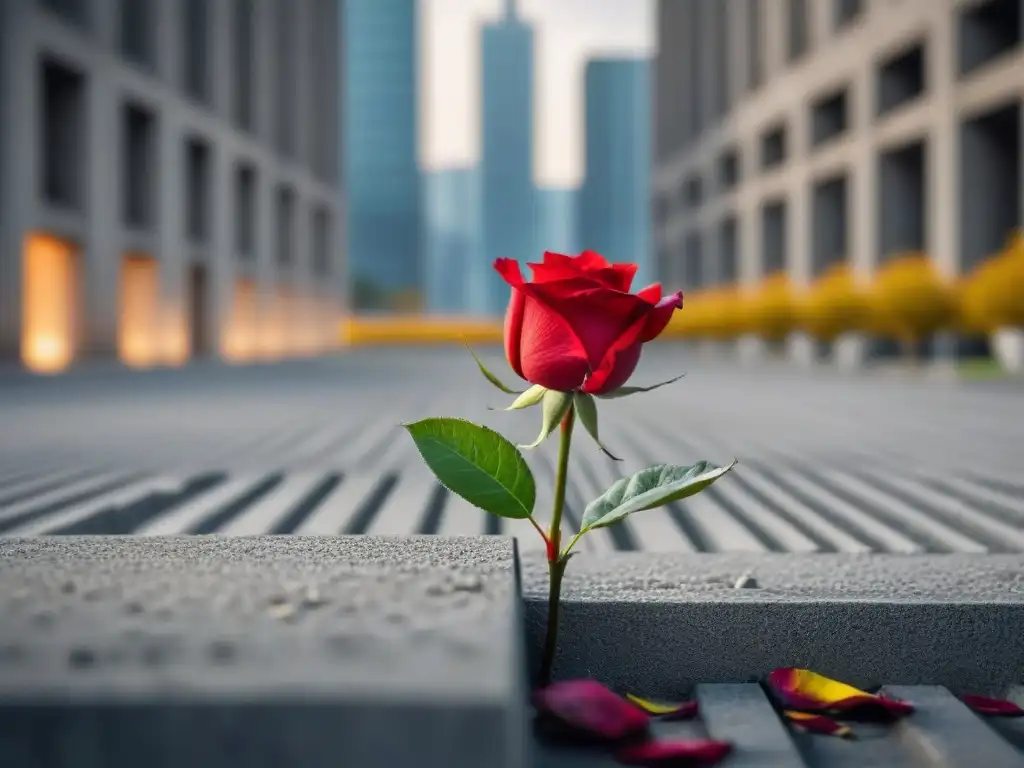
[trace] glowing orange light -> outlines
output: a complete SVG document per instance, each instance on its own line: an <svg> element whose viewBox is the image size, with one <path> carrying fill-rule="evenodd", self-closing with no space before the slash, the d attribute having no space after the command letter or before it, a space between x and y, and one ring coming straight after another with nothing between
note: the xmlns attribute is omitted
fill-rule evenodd
<svg viewBox="0 0 1024 768"><path fill-rule="evenodd" d="M60 372L72 362L74 351L75 298L77 293L77 253L72 245L51 236L31 233L25 240L23 255L23 308L21 350L23 363L31 370L42 373Z"/></svg>
<svg viewBox="0 0 1024 768"><path fill-rule="evenodd" d="M161 329L162 344L161 353L161 361L171 366L181 366L187 362L191 354L191 341L185 311L179 306L169 306L164 308Z"/></svg>
<svg viewBox="0 0 1024 768"><path fill-rule="evenodd" d="M128 254L122 259L118 333L118 354L123 363L133 367L148 367L158 361L160 352L157 337L159 314L159 281L158 264L155 259L144 255Z"/></svg>
<svg viewBox="0 0 1024 768"><path fill-rule="evenodd" d="M223 356L230 361L239 362L250 360L255 356L257 349L257 329L259 313L257 301L258 297L255 282L250 279L240 279L235 283L230 315L221 343Z"/></svg>

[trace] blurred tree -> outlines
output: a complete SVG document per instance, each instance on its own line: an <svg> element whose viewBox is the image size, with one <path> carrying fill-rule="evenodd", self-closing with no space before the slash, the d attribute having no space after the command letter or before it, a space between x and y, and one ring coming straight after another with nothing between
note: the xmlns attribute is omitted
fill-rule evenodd
<svg viewBox="0 0 1024 768"><path fill-rule="evenodd" d="M1010 237L1004 250L977 266L965 280L960 297L960 320L965 329L977 333L991 333L1001 328L1024 327L1024 233L1016 232Z"/></svg>
<svg viewBox="0 0 1024 768"><path fill-rule="evenodd" d="M797 326L799 318L799 308L789 284L788 276L782 271L768 276L747 301L745 311L747 327L767 342L776 343L783 341Z"/></svg>
<svg viewBox="0 0 1024 768"><path fill-rule="evenodd" d="M802 303L800 310L801 325L811 335L823 342L832 342L842 334L866 330L869 311L868 296L858 285L854 275L845 262L833 266L816 281Z"/></svg>
<svg viewBox="0 0 1024 768"><path fill-rule="evenodd" d="M871 322L878 331L899 341L906 357L912 357L919 344L937 332L953 324L957 318L956 295L953 287L943 280L926 254L910 253L894 257L878 271L870 294Z"/></svg>

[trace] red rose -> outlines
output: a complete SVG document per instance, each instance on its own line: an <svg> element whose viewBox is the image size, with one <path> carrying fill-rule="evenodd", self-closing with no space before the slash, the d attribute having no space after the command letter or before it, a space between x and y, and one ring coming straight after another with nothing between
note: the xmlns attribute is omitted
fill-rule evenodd
<svg viewBox="0 0 1024 768"><path fill-rule="evenodd" d="M512 289L504 327L505 351L511 367L523 379L548 389L566 392L577 390L596 395L607 393L620 387L629 379L638 364L643 344L656 338L665 328L675 310L682 307L682 291L663 298L661 284L654 284L634 294L628 292L638 267L634 264L610 264L597 252L585 251L576 257L546 252L542 264L529 263L534 279L532 283L523 280L518 261L498 258L493 265Z"/></svg>

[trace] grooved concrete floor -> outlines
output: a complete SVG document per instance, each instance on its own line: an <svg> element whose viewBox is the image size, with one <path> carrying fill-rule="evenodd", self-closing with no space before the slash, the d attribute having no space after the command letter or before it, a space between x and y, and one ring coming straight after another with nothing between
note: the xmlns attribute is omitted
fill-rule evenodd
<svg viewBox="0 0 1024 768"><path fill-rule="evenodd" d="M526 551L540 544L528 525L488 518L435 483L397 422L433 415L462 416L497 428L519 442L529 442L538 427L538 410L507 414L485 409L511 401L481 378L464 349L355 351L339 358L243 369L198 366L187 370L130 374L100 370L47 381L13 376L0 384L0 535L221 533L225 535L284 534L512 534ZM742 461L736 471L709 491L681 504L635 516L619 527L593 533L583 544L589 552L631 551L766 552L1024 552L1024 427L1024 388L942 383L924 378L853 376L772 368L737 368L693 358L674 345L649 347L633 383L646 384L687 372L687 378L657 392L600 404L602 437L624 462L610 462L580 429L572 465L566 526L571 527L585 505L621 475L657 462ZM545 519L549 507L555 446L552 440L528 456L540 486L537 517ZM497 350L482 350L490 366L510 384L515 381Z"/></svg>

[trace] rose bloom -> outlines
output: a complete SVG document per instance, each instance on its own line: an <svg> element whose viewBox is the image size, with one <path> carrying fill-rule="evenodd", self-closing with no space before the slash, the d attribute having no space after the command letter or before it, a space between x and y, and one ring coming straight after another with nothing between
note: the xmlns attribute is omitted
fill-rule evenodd
<svg viewBox="0 0 1024 768"><path fill-rule="evenodd" d="M546 388L564 392L579 390L594 395L606 394L624 385L639 363L642 345L654 339L664 330L675 310L683 307L682 291L663 297L661 284L653 284L634 294L629 290L638 268L636 264L610 264L595 251L586 251L575 257L546 251L542 263L529 263L534 282L525 282L516 260L500 258L493 265L512 289L504 326L505 351L511 367L523 379Z"/></svg>

